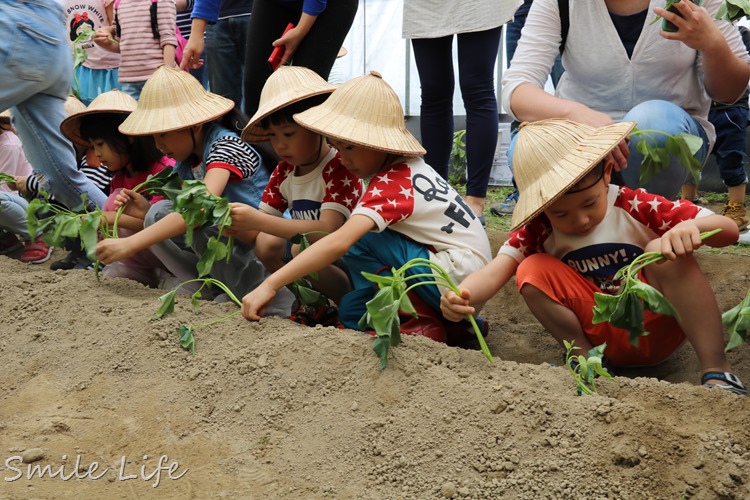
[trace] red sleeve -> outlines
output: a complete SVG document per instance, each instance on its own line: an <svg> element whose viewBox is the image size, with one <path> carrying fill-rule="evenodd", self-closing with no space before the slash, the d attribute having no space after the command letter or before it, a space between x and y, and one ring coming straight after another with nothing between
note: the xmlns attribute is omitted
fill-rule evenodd
<svg viewBox="0 0 750 500"><path fill-rule="evenodd" d="M411 216L414 210L414 201L413 186L411 180L411 170L406 163L390 167L387 171L373 177L360 202L359 207L366 208L377 212L387 225L402 221Z"/></svg>
<svg viewBox="0 0 750 500"><path fill-rule="evenodd" d="M661 196L649 193L642 189L632 190L622 186L615 201L615 206L624 210L632 217L646 226L660 236L682 221L695 219L702 209L688 200L671 201Z"/></svg>
<svg viewBox="0 0 750 500"><path fill-rule="evenodd" d="M288 207L288 200L284 199L280 187L283 182L294 170L294 166L284 162L280 162L272 174L262 196L261 202L278 211L283 213Z"/></svg>
<svg viewBox="0 0 750 500"><path fill-rule="evenodd" d="M504 244L513 248L519 252L525 257L538 253L544 253L543 244L552 232L548 220L544 214L542 214L517 231L511 232L508 239Z"/></svg>
<svg viewBox="0 0 750 500"><path fill-rule="evenodd" d="M364 189L362 181L346 169L341 163L338 153L325 167L322 172L322 176L326 187L324 196L321 202L322 205L329 203L333 203L341 205L351 211L358 201Z"/></svg>

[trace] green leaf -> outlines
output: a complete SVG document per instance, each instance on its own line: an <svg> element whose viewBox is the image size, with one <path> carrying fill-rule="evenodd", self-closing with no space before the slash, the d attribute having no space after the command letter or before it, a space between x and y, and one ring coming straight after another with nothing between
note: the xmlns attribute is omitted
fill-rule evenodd
<svg viewBox="0 0 750 500"><path fill-rule="evenodd" d="M377 284L381 287L393 286L395 282L394 276L390 275L375 274L362 271L361 273L363 277Z"/></svg>
<svg viewBox="0 0 750 500"><path fill-rule="evenodd" d="M724 350L728 351L746 342L748 337L747 333L750 328L750 290L741 303L722 314L722 322L724 326L729 334L729 342Z"/></svg>
<svg viewBox="0 0 750 500"><path fill-rule="evenodd" d="M679 319L679 315L670 302L655 288L637 279L631 286L630 290L643 300L643 304L644 308L657 314L672 316Z"/></svg>
<svg viewBox="0 0 750 500"><path fill-rule="evenodd" d="M101 214L94 213L85 218L81 223L79 227L79 236L81 240L82 248L86 250L87 257L92 260L96 260L95 251L98 240L98 229L101 223Z"/></svg>
<svg viewBox="0 0 750 500"><path fill-rule="evenodd" d="M227 247L225 243L213 236L211 236L208 241L206 249L197 264L198 277L203 277L209 274L215 262L224 259L227 254Z"/></svg>
<svg viewBox="0 0 750 500"><path fill-rule="evenodd" d="M592 323L597 324L609 321L609 320L616 308L619 300L619 296L596 292L594 295L595 305L593 308L593 313Z"/></svg>
<svg viewBox="0 0 750 500"><path fill-rule="evenodd" d="M195 349L195 341L193 333L193 328L190 326L183 326L178 327L178 332L180 335L180 347L194 353Z"/></svg>
<svg viewBox="0 0 750 500"><path fill-rule="evenodd" d="M403 312L409 314L415 318L419 317L407 293L401 295L399 303L399 309Z"/></svg>
<svg viewBox="0 0 750 500"><path fill-rule="evenodd" d="M200 304L200 300L202 297L201 289L198 289L191 297L191 302L193 309L193 311L197 313L199 309Z"/></svg>
<svg viewBox="0 0 750 500"><path fill-rule="evenodd" d="M177 288L159 297L160 302L161 300L161 305L158 309L155 314L154 319L159 319L168 314L171 314L174 310L175 297L177 290Z"/></svg>
<svg viewBox="0 0 750 500"><path fill-rule="evenodd" d="M388 363L388 357L390 345L388 338L377 336L373 344L373 349L378 356L380 363L380 367L382 371L387 367Z"/></svg>

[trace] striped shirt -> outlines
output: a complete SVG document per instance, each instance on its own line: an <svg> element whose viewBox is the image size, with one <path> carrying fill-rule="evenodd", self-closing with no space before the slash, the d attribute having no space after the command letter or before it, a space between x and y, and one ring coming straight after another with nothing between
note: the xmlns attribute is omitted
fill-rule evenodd
<svg viewBox="0 0 750 500"><path fill-rule="evenodd" d="M120 48L121 60L119 70L119 79L121 83L146 81L159 66L164 63L163 46L168 45L176 46L177 42L175 34L176 18L175 0L157 0L157 22L160 38L154 38L151 26L151 16L150 12L151 0L121 0L116 6L116 17L120 27Z"/></svg>
<svg viewBox="0 0 750 500"><path fill-rule="evenodd" d="M224 136L214 142L205 161L206 169L219 168L223 168L230 171L233 175L229 181L237 181L251 177L255 173L258 168L260 161L257 153L238 137Z"/></svg>

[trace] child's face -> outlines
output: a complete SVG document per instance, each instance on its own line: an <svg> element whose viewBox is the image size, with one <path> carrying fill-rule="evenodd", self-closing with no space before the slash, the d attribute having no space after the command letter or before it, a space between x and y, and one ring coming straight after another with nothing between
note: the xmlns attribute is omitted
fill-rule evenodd
<svg viewBox="0 0 750 500"><path fill-rule="evenodd" d="M296 123L288 123L271 125L267 128L272 146L281 159L292 165L306 165L316 161L321 149L321 136L303 127Z"/></svg>
<svg viewBox="0 0 750 500"><path fill-rule="evenodd" d="M342 141L333 139L329 139L329 143L338 150L343 165L353 174L362 180L368 178L379 172L383 167L388 157L388 153L383 152Z"/></svg>
<svg viewBox="0 0 750 500"><path fill-rule="evenodd" d="M612 165L608 164L605 168L602 178L589 187L581 191L565 194L544 211L554 230L570 235L585 235L590 233L604 218L607 212L608 202L608 187L610 180Z"/></svg>
<svg viewBox="0 0 750 500"><path fill-rule="evenodd" d="M120 153L111 147L108 143L101 139L95 138L90 139L91 148L94 154L98 159L101 165L105 166L110 172L117 172L126 167L129 162L129 158L127 154Z"/></svg>
<svg viewBox="0 0 750 500"><path fill-rule="evenodd" d="M163 154L179 162L187 160L193 152L194 142L191 133L191 127L153 135L154 140L157 148L161 150Z"/></svg>

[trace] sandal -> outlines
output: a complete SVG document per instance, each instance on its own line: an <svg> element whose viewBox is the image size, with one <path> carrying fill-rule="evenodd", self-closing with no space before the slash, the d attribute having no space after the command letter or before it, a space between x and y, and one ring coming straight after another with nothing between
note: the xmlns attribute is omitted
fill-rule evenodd
<svg viewBox="0 0 750 500"><path fill-rule="evenodd" d="M730 391L740 395L747 396L747 389L741 381L735 374L728 372L707 372L701 376L701 383L704 387L721 389ZM711 380L716 380L726 383L712 384L706 383Z"/></svg>

